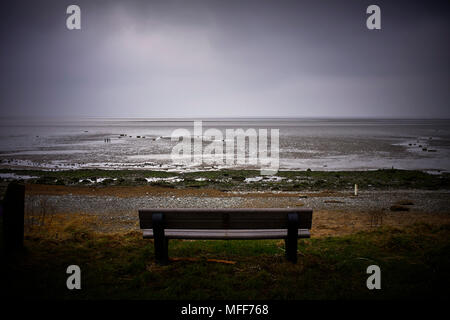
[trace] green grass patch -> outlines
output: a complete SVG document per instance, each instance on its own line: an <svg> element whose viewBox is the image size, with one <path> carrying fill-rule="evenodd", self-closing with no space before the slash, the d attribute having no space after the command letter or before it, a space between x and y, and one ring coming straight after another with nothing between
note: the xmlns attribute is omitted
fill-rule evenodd
<svg viewBox="0 0 450 320"><path fill-rule="evenodd" d="M143 170L107 170L91 169L56 171L24 170L1 169L0 173L14 173L18 175L29 175L39 177L28 181L32 183L63 185L85 185L92 184L88 179L94 181L98 178L107 178L102 182L95 185L121 185L130 186L146 184L150 185L171 186L177 188L213 188L221 190L240 191L265 191L274 190L283 191L352 190L355 183L359 185L360 190L419 189L430 190L450 189L450 173L435 175L420 171L408 170L386 169L367 171L280 171L275 175L285 179L278 181L265 180L247 183L244 179L261 176L260 171L256 170L227 170L192 172L179 173L163 171ZM165 181L147 182L144 178L168 178L178 176L183 181ZM199 177L202 181L198 181Z"/></svg>
<svg viewBox="0 0 450 320"><path fill-rule="evenodd" d="M25 241L26 252L3 261L8 284L2 287L2 295L41 299L49 298L66 299L295 299L368 299L449 298L450 272L450 225L437 226L418 224L404 229L385 228L339 237L315 238L299 241L299 263L293 264L284 259L284 242L280 240L216 241L193 241L171 240L169 244L169 256L180 259L165 266L155 264L152 240L143 240L139 231L109 235L105 234L87 233L74 225L65 230L70 236L61 241L47 236L28 236ZM82 271L82 290L66 290L66 267L73 264L79 265ZM381 267L381 290L368 290L366 286L367 277L366 270L372 263ZM207 261L210 258L236 262L232 264Z"/></svg>

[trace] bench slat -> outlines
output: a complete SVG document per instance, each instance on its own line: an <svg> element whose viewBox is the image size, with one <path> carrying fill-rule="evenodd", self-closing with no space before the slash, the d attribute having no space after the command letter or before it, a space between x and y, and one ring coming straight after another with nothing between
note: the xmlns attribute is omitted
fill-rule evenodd
<svg viewBox="0 0 450 320"><path fill-rule="evenodd" d="M197 240L206 239L283 239L287 237L287 229L282 229L260 230L256 229L234 230L219 230L215 229L211 230L201 229L165 229L165 237L172 239L199 239ZM298 238L310 238L310 232L306 229L298 229ZM143 229L143 238L153 238L153 229Z"/></svg>
<svg viewBox="0 0 450 320"><path fill-rule="evenodd" d="M284 229L288 227L287 222L287 213L298 213L299 217L299 228L304 229L310 229L312 222L312 209L308 208L284 208L280 209L270 208L229 208L225 209L187 208L180 209L168 208L153 208L139 210L140 229L152 229L152 214L157 213L164 213L164 224L166 229L225 229L229 230L234 229Z"/></svg>

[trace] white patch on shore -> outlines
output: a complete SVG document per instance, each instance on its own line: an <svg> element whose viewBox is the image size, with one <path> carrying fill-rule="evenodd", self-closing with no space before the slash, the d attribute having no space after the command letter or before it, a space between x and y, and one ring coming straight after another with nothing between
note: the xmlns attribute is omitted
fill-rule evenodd
<svg viewBox="0 0 450 320"><path fill-rule="evenodd" d="M256 176L258 177L254 177L246 178L245 181L247 183L255 182L264 181L262 180L269 182L279 182L286 178L282 177L276 176L268 176L264 177L260 176Z"/></svg>
<svg viewBox="0 0 450 320"><path fill-rule="evenodd" d="M84 181L89 181L91 183L100 183L104 181L105 180L110 179L112 178L97 178L94 180L87 178L89 179L80 179L79 181L80 183ZM111 179L115 181L118 179L116 178Z"/></svg>
<svg viewBox="0 0 450 320"><path fill-rule="evenodd" d="M111 178L97 178L96 181L96 183L100 183L107 179L109 179ZM113 181L117 180L117 178L113 178L112 180L115 180Z"/></svg>
<svg viewBox="0 0 450 320"><path fill-rule="evenodd" d="M161 181L168 182L180 182L185 180L176 176L175 177L163 178L156 177L146 178L144 179L148 182L157 182Z"/></svg>
<svg viewBox="0 0 450 320"><path fill-rule="evenodd" d="M264 178L260 176L256 176L258 177L254 177L246 178L245 181L247 183L254 182L258 182L262 180Z"/></svg>
<svg viewBox="0 0 450 320"><path fill-rule="evenodd" d="M20 180L24 180L38 178L37 176L21 175L17 175L14 173L0 173L0 178L3 179L8 179L15 180L13 179Z"/></svg>

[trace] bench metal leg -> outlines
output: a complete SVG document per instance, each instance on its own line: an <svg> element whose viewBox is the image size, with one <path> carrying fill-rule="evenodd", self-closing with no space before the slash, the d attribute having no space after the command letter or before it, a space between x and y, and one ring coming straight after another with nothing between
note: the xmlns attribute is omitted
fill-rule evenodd
<svg viewBox="0 0 450 320"><path fill-rule="evenodd" d="M158 264L164 265L168 264L168 240L165 236L164 227L164 215L161 213L153 213L152 216L153 231L154 239L155 259Z"/></svg>
<svg viewBox="0 0 450 320"><path fill-rule="evenodd" d="M285 238L286 250L286 256L288 260L294 263L298 262L297 261L297 257L298 235L298 214L296 213L289 213L288 216L288 232L286 240Z"/></svg>

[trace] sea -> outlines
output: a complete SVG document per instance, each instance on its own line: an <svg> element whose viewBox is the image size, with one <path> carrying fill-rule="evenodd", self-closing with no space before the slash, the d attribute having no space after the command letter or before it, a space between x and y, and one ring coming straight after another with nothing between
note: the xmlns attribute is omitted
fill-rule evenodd
<svg viewBox="0 0 450 320"><path fill-rule="evenodd" d="M216 170L225 168L246 169L256 168L254 164L237 163L209 164L201 163L181 164L173 160L172 151L179 141L170 139L176 129L185 129L192 133L191 139L197 138L202 139L202 146L206 147L210 142L201 135L194 136L194 121L202 121L203 132L211 128L217 129L224 134L223 144L225 149L225 133L227 129L256 129L279 130L279 170L324 170L328 171L357 170L398 169L421 170L437 174L450 171L450 119L301 119L291 118L271 119L267 118L175 119L119 119L83 118L58 119L2 118L0 122L0 168L54 170L83 169L145 169L175 171Z"/></svg>

